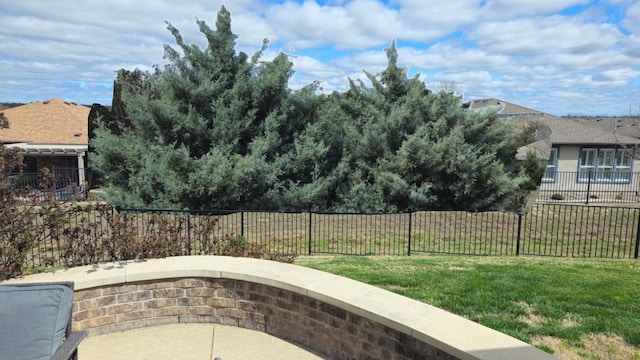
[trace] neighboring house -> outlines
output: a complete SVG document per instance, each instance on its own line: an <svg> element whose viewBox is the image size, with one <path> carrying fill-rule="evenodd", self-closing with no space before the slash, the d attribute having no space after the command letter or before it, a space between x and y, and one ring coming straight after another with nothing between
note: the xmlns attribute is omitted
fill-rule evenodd
<svg viewBox="0 0 640 360"><path fill-rule="evenodd" d="M620 135L625 135L633 137L640 138L640 116L599 116L587 117L567 116L567 118L580 122L584 124L610 131Z"/></svg>
<svg viewBox="0 0 640 360"><path fill-rule="evenodd" d="M88 115L91 108L59 99L50 99L2 110L9 123L9 129L0 129L0 140L5 146L19 149L24 157L24 166L23 173L28 174L37 174L42 168L47 168L59 174L63 174L65 182L71 181L79 186L84 185L85 181L86 156L88 148Z"/></svg>
<svg viewBox="0 0 640 360"><path fill-rule="evenodd" d="M519 157L525 156L527 151L534 151L539 158L547 160L547 166L540 189L542 194L549 197L558 192L567 200L584 200L584 193L590 191L593 198L607 196L612 199L621 200L623 195L625 200L635 199L639 188L638 175L634 171L640 163L637 159L636 149L640 143L640 139L571 119L554 116L496 99L486 99L469 102L469 109L477 111L495 110L500 118L509 118L518 121L528 121L537 122L548 127L550 131L549 138L519 149Z"/></svg>

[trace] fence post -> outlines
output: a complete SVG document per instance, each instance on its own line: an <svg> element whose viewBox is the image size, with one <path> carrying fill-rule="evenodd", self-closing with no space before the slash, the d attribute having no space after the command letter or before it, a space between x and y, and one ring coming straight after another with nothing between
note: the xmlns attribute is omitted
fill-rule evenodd
<svg viewBox="0 0 640 360"><path fill-rule="evenodd" d="M635 259L638 259L640 254L639 255L640 249L640 213L639 211L638 221L636 231L636 240L634 256Z"/></svg>
<svg viewBox="0 0 640 360"><path fill-rule="evenodd" d="M191 219L190 214L188 211L186 214L186 222L187 242L187 255L191 255L192 248L191 245L191 230L190 232L191 224Z"/></svg>
<svg viewBox="0 0 640 360"><path fill-rule="evenodd" d="M309 211L308 228L308 255L311 255L312 251L312 213L313 212Z"/></svg>
<svg viewBox="0 0 640 360"><path fill-rule="evenodd" d="M241 230L240 228L241 232L240 234L243 238L244 236L244 211L241 211L241 216L240 214L241 218L240 220L241 222Z"/></svg>
<svg viewBox="0 0 640 360"><path fill-rule="evenodd" d="M591 182L592 170L589 170L588 175L587 193L586 198L586 205L590 204L589 203L590 193L591 186Z"/></svg>
<svg viewBox="0 0 640 360"><path fill-rule="evenodd" d="M49 186L47 187L53 187L54 192L58 187L58 183L56 173L56 169L55 165L52 165L51 170L52 179L52 183L47 185Z"/></svg>
<svg viewBox="0 0 640 360"><path fill-rule="evenodd" d="M519 256L520 252L521 238L522 224L522 220L523 214L520 212L517 213L518 217L518 228L517 233L516 252L516 256Z"/></svg>
<svg viewBox="0 0 640 360"><path fill-rule="evenodd" d="M408 250L407 255L410 256L411 254L411 244L412 226L412 212L409 212L409 216L408 235Z"/></svg>

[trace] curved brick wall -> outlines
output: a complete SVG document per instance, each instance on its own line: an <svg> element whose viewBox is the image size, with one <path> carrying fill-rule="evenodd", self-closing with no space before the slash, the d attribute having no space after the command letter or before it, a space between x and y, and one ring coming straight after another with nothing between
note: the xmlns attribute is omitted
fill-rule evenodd
<svg viewBox="0 0 640 360"><path fill-rule="evenodd" d="M36 275L13 281L25 282L74 281L76 290L74 300L74 329L87 330L90 335L177 322L201 322L225 324L262 331L337 359L544 359L555 358L518 340L437 308L358 282L330 274L298 266L253 259L203 256L127 262L84 267Z"/></svg>

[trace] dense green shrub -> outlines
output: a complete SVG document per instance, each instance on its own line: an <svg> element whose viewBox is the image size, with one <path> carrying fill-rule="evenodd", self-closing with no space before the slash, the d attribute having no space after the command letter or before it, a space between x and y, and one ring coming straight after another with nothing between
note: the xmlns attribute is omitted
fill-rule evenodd
<svg viewBox="0 0 640 360"><path fill-rule="evenodd" d="M307 210L328 211L387 212L435 209L444 210L484 210L511 207L519 208L526 197L519 193L537 188L540 165L537 160L523 168L514 161L518 145L513 122L499 118L495 112L474 112L464 108L461 97L449 92L429 90L419 76L408 77L408 69L398 65L398 54L394 41L386 51L388 66L379 74L365 73L368 81L349 80L348 91L321 94L318 82L292 91L287 84L293 73L293 65L282 52L269 62L261 59L268 42L252 56L236 51L230 13L222 6L213 29L200 19L196 23L205 40L205 47L187 43L176 27L167 24L177 46L165 45L167 65L152 72L119 70L114 89L112 113L96 106L93 111L90 162L103 176L105 195L111 204L129 207L192 209ZM537 128L529 127L519 137L526 145L533 138Z"/></svg>
<svg viewBox="0 0 640 360"><path fill-rule="evenodd" d="M564 200L564 196L562 194L558 193L554 193L553 195L552 193L551 199L554 200Z"/></svg>

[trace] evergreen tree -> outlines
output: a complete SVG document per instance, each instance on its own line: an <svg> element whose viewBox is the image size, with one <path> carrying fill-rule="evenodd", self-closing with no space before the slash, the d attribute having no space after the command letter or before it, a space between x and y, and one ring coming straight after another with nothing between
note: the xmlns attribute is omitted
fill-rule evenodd
<svg viewBox="0 0 640 360"><path fill-rule="evenodd" d="M393 42L387 51L388 67L378 76L366 73L371 85L353 81L348 91L342 94L334 93L321 103L317 121L303 133L304 138L298 139L295 155L291 155L291 164L302 177L287 187L288 198L297 201L294 207L314 206L326 209L356 211L401 211L425 209L449 209L480 210L501 207L520 187L526 178L514 164L515 151L513 130L509 124L500 120L493 114L478 114L463 109L461 98L445 92L432 93L418 77L408 78L406 69L397 67L397 51Z"/></svg>
<svg viewBox="0 0 640 360"><path fill-rule="evenodd" d="M273 203L272 191L278 170L272 163L277 159L281 139L290 139L298 125L291 123L286 105L289 97L287 82L292 74L292 65L283 53L270 62L259 61L262 50L250 59L245 53L235 53L235 36L231 31L230 13L223 7L218 13L215 31L203 21L197 20L200 31L207 39L208 46L203 49L196 45L185 43L178 29L167 23L167 28L174 36L178 49L165 45L165 56L169 64L149 77L139 73L120 72L119 77L123 115L115 117L117 131L106 123L96 129L93 144L92 164L107 176L109 201L119 205L192 208L270 207Z"/></svg>
<svg viewBox="0 0 640 360"><path fill-rule="evenodd" d="M408 78L406 69L397 67L398 55L394 42L386 51L389 65L379 76L365 72L370 84L351 80L347 92L318 95L316 83L297 91L289 91L287 84L293 73L292 65L284 53L267 62L259 61L267 43L252 57L236 52L229 13L223 6L218 14L215 31L199 19L197 23L208 44L205 49L186 43L177 29L167 23L179 49L165 45L166 67L153 73L120 71L116 83L111 117L96 128L92 144L91 164L105 175L109 200L116 205L204 209L333 210L356 211L401 211L431 209L484 210L503 206L524 184L526 176L514 159L515 151L514 132L510 125L490 113L474 113L463 108L461 98L446 92L432 93L418 77Z"/></svg>

